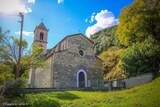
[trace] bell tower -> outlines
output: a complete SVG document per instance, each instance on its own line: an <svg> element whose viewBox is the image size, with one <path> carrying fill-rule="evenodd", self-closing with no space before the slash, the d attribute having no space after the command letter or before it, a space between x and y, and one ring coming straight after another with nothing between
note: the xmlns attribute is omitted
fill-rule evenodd
<svg viewBox="0 0 160 107"><path fill-rule="evenodd" d="M47 50L47 46L48 40L47 42L48 36L48 30L45 26L43 22L42 22L37 26L36 27L34 31L34 42L33 42L36 47L39 46L41 46L42 47L44 51L42 52L45 54Z"/></svg>

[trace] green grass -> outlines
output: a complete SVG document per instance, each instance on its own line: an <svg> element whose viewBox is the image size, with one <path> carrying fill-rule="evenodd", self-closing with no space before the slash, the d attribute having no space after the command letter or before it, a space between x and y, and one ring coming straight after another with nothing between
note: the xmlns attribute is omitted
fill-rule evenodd
<svg viewBox="0 0 160 107"><path fill-rule="evenodd" d="M135 88L118 91L75 91L55 92L51 92L35 94L28 94L22 97L24 98L16 98L12 99L12 102L26 102L30 104L34 107L160 107L160 77L147 84L136 87Z"/></svg>

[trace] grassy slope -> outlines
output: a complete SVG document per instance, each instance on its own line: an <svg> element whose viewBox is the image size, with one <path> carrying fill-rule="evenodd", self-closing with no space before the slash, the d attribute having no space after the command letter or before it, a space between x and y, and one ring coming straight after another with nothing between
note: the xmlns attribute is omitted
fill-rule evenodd
<svg viewBox="0 0 160 107"><path fill-rule="evenodd" d="M152 82L147 84L130 89L119 91L115 91L111 92L107 91L102 92L100 91L93 92L81 91L76 91L56 92L52 92L37 94L29 94L24 97L24 99L20 98L15 99L17 103L18 100L24 101L25 98L26 102L29 102L36 107L80 107L159 107L160 105L160 77L159 77Z"/></svg>

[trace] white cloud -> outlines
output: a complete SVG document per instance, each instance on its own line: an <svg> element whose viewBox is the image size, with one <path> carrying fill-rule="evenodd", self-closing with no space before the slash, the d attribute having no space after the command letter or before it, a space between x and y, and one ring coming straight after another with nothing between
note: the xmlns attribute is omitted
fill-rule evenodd
<svg viewBox="0 0 160 107"><path fill-rule="evenodd" d="M32 12L31 8L30 8L23 2L21 1L23 0L1 0L0 5L0 13L9 14L18 14L20 12L27 13ZM32 0L28 0L30 1Z"/></svg>
<svg viewBox="0 0 160 107"><path fill-rule="evenodd" d="M94 16L93 20L91 16L91 21L96 21L96 23L94 25L90 26L86 29L86 34L89 38L91 34L92 35L98 31L104 29L104 28L112 26L118 24L117 20L112 12L111 12L107 10L100 10L102 11L96 14L97 15L93 14L91 15Z"/></svg>
<svg viewBox="0 0 160 107"><path fill-rule="evenodd" d="M28 3L30 3L34 4L35 2L35 0L28 0Z"/></svg>
<svg viewBox="0 0 160 107"><path fill-rule="evenodd" d="M58 0L58 4L63 3L65 1L63 0Z"/></svg>
<svg viewBox="0 0 160 107"><path fill-rule="evenodd" d="M92 13L90 21L90 23L94 22L95 18L95 14L97 13L93 12L95 13Z"/></svg>
<svg viewBox="0 0 160 107"><path fill-rule="evenodd" d="M86 23L93 23L95 20L95 13L96 15L95 11L94 14L93 12L89 19L87 17L85 20Z"/></svg>
<svg viewBox="0 0 160 107"><path fill-rule="evenodd" d="M27 36L28 37L33 37L33 32L23 31L23 35ZM16 32L15 33L15 34L20 35L20 31Z"/></svg>

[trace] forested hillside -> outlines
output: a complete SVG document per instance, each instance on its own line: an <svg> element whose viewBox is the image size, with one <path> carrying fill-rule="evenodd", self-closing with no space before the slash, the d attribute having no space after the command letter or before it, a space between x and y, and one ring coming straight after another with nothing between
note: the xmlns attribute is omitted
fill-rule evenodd
<svg viewBox="0 0 160 107"><path fill-rule="evenodd" d="M109 28L104 29L98 32L91 36L91 40L93 40L95 44L94 50L95 50L96 55L103 60L105 71L105 79L120 79L125 77L126 76L133 76L145 73L150 72L154 73L156 75L160 74L160 25L160 1L158 0L149 0L145 1L139 0L135 0L131 5L124 8L118 18L119 22L120 22L118 26L114 26Z"/></svg>
<svg viewBox="0 0 160 107"><path fill-rule="evenodd" d="M116 31L117 29L117 25L115 26L111 26L113 27L106 28L102 30L101 30L90 37L91 40L94 41L95 45L95 49L94 47L95 53L96 51L98 55L99 54L108 48L114 46L118 46L119 48L119 44L117 40L118 40L117 37Z"/></svg>
<svg viewBox="0 0 160 107"><path fill-rule="evenodd" d="M121 61L121 57L122 53L124 50L125 49L121 47L118 41L118 40L116 32L118 26L117 25L115 26L111 26L113 27L106 28L98 32L93 35L92 35L90 39L95 42L95 48L94 46L95 53L97 53L99 58L103 60L103 62L105 70L105 79L109 80L112 79L121 79L125 77L125 76L122 69L120 69L119 65Z"/></svg>

